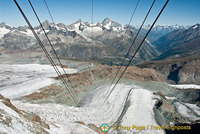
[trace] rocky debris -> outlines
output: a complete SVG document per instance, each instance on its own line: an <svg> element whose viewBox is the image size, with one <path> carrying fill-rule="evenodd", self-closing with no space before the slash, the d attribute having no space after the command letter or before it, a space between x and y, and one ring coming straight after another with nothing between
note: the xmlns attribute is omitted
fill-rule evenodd
<svg viewBox="0 0 200 134"><path fill-rule="evenodd" d="M14 106L10 101L10 99L3 97L0 93L0 98L5 105L9 107L20 115L24 116L21 111Z"/></svg>
<svg viewBox="0 0 200 134"><path fill-rule="evenodd" d="M80 73L68 74L67 75L63 74L61 77L68 78L71 83L73 87L73 91L77 94L81 94L84 93L88 91L88 86L92 86L96 81L101 80L108 80L113 79L113 78L117 71L119 67L120 66L118 66L97 65L92 69L91 69L84 71ZM71 99L68 92L67 92L62 88L56 84L54 84L41 89L40 90L40 91L27 95L20 99L32 102L53 102L55 101L59 103L60 102L65 103L63 104L68 104L68 102L72 103L74 102L70 101ZM127 68L127 70L123 77L123 79L129 79L139 81L155 81L162 82L163 80L161 76L153 69L141 69L137 67L131 66ZM123 66L120 72L121 74L123 69L125 68ZM59 80L59 77L55 77L55 79ZM67 83L69 81L66 79ZM51 100L53 99L54 101Z"/></svg>
<svg viewBox="0 0 200 134"><path fill-rule="evenodd" d="M107 134L107 132L103 132L100 128L93 124L88 124L86 125L85 122L81 121L77 121L76 123L86 126L98 133L99 134Z"/></svg>
<svg viewBox="0 0 200 134"><path fill-rule="evenodd" d="M86 125L83 121L82 121L77 121L76 123L83 125L87 126Z"/></svg>
<svg viewBox="0 0 200 134"><path fill-rule="evenodd" d="M53 84L52 85L42 88L39 92L35 92L25 96L20 99L25 100L32 100L34 101L42 99L50 98L51 96L55 96L64 90L58 86L59 85Z"/></svg>
<svg viewBox="0 0 200 134"><path fill-rule="evenodd" d="M90 128L99 134L107 134L107 132L103 132L100 128L93 124L88 124L89 128Z"/></svg>
<svg viewBox="0 0 200 134"><path fill-rule="evenodd" d="M196 104L200 103L200 89L178 89L178 91L179 91L177 95L181 97L178 98L183 102L192 103L196 103Z"/></svg>
<svg viewBox="0 0 200 134"><path fill-rule="evenodd" d="M153 93L154 95L158 95L164 99L166 99L164 93L160 91L158 92Z"/></svg>
<svg viewBox="0 0 200 134"><path fill-rule="evenodd" d="M49 125L47 124L43 121L41 119L39 116L33 113L30 114L29 113L27 117L32 121L37 122L41 125L39 126L41 126L45 128L50 129Z"/></svg>
<svg viewBox="0 0 200 134"><path fill-rule="evenodd" d="M63 75L61 76L69 78L72 81L77 81L81 83L81 84L85 84L89 82L87 81L92 81L100 79L108 79L113 78L113 76L117 73L119 66L112 66L102 65L98 65L98 66L90 70L79 73ZM153 69L143 69L133 66L129 66L127 70L123 76L123 78L128 79L140 81L155 81L162 82L163 80L161 76ZM121 67L120 73L122 73L122 70L126 67ZM93 78L92 80L92 75L94 76ZM55 78L58 79L58 77Z"/></svg>
<svg viewBox="0 0 200 134"><path fill-rule="evenodd" d="M173 105L173 101L167 100L164 94L164 93L159 91L159 92L154 93L154 94L159 96L162 98L158 100L157 101L155 104L155 108L156 108L160 111L162 118L162 119L166 120L164 121L167 125L168 124L171 122L176 123L180 123L188 121L184 119L176 110L175 106ZM159 119L158 122L160 122Z"/></svg>

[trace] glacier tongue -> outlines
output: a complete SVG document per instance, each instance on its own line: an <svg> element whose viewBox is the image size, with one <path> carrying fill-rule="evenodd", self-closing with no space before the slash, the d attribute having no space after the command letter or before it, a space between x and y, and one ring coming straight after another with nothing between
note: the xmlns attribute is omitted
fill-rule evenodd
<svg viewBox="0 0 200 134"><path fill-rule="evenodd" d="M36 104L24 103L15 101L14 104L21 109L26 111L35 113L41 116L45 120L52 122L60 128L56 128L50 125L50 130L55 131L64 131L67 133L78 131L81 131L82 133L86 132L91 133L86 129L83 128L78 124L74 122L79 121L84 121L87 125L91 123L99 127L102 123L107 123L111 126L115 124L115 123L120 117L127 100L128 95L131 102L131 104L122 120L122 125L133 125L131 124L140 125L157 125L154 118L153 107L155 102L153 93L137 86L131 85L118 84L114 91L110 96L104 105L100 108L103 101L106 93L108 89L108 84L97 88L92 91L83 99L81 108L76 107L58 104ZM130 97L129 94L130 90L131 92ZM164 132L162 131L156 131L159 132Z"/></svg>

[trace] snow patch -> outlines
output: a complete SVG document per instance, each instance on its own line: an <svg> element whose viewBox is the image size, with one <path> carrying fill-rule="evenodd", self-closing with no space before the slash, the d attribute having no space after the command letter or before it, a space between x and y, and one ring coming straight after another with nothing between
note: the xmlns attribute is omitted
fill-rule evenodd
<svg viewBox="0 0 200 134"><path fill-rule="evenodd" d="M194 28L192 29L195 29L199 27L196 25L192 27Z"/></svg>
<svg viewBox="0 0 200 134"><path fill-rule="evenodd" d="M29 29L27 29L25 33L25 31L19 31L19 32L24 34L28 36L34 36L31 30Z"/></svg>
<svg viewBox="0 0 200 134"><path fill-rule="evenodd" d="M169 83L169 86L180 89L200 89L200 85L191 84L187 84L175 85L170 85Z"/></svg>
<svg viewBox="0 0 200 134"><path fill-rule="evenodd" d="M5 28L6 27L2 27L2 29L0 26L0 38L1 38L6 34L10 32L10 30Z"/></svg>

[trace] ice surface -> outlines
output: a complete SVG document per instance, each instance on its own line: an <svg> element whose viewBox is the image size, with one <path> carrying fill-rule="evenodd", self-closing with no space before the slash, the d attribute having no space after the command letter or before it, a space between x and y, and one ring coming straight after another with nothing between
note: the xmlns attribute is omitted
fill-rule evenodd
<svg viewBox="0 0 200 134"><path fill-rule="evenodd" d="M159 126L156 122L154 116L153 108L155 104L156 100L155 98L159 98L150 91L144 89L138 88L136 89L132 89L130 93L130 95L128 101L130 101L130 105L127 110L121 121L120 125L125 126L129 126L131 127L129 131L127 130L122 130L122 132L127 133L133 132L140 133L158 133L162 134L165 132L162 130L154 130L149 127L148 126L148 125ZM132 127L133 125L138 126L143 126L145 127L144 130L138 130L135 128L133 129Z"/></svg>
<svg viewBox="0 0 200 134"><path fill-rule="evenodd" d="M187 84L175 85L170 85L170 84L168 85L175 88L184 89L192 89L190 88L195 89L200 89L200 85L191 84Z"/></svg>
<svg viewBox="0 0 200 134"><path fill-rule="evenodd" d="M58 130L64 131L67 133L74 131L73 129L77 127L76 121L82 121L87 124L91 123L96 125L98 128L102 123L107 123L111 126L117 121L121 114L126 103L127 98L131 90L131 94L129 99L131 102L130 106L122 121L122 124L133 125L131 124L140 125L147 125L149 124L158 126L154 118L153 107L155 102L153 93L147 90L141 88L137 86L131 85L118 84L117 86L103 106L100 108L103 101L109 86L105 85L97 88L91 91L82 101L81 107L76 107L58 104L36 104L24 103L17 101L13 102L17 107L21 109L29 112L33 112L41 116L45 120L52 122L61 128ZM89 133L88 130L82 128L75 131L80 131L83 133ZM59 129L52 126L53 131ZM158 133L164 132L155 130ZM72 125L74 127L68 127Z"/></svg>
<svg viewBox="0 0 200 134"><path fill-rule="evenodd" d="M198 107L188 103L185 103L175 102L175 105L178 111L182 116L186 118L190 121L194 121L200 119L197 115L199 115L200 113L199 109L200 110Z"/></svg>
<svg viewBox="0 0 200 134"><path fill-rule="evenodd" d="M52 66L48 65L32 64L16 64L12 65L4 64L0 64L0 94L1 94L5 97L12 99L21 97L23 96L34 92L41 88L52 84L55 83L55 79L54 81L51 77L57 76L56 72L55 71ZM78 70L72 69L65 69L67 73L76 73L77 71ZM62 74L63 70L62 69L58 67L58 68Z"/></svg>

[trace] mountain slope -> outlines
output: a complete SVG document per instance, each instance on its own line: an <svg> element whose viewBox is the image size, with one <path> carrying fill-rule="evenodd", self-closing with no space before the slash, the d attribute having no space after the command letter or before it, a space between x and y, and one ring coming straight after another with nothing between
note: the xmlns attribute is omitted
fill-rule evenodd
<svg viewBox="0 0 200 134"><path fill-rule="evenodd" d="M100 63L113 64L120 64L133 39L136 33L136 29L129 26L123 26L116 22L108 18L107 18L101 23L98 22L93 24L80 20L70 25L65 25L60 23L55 26L51 23L47 21L42 23L44 27L47 34L55 48L59 56L64 57L82 59L86 59L99 61ZM28 27L20 27L16 28L7 26L4 22L0 27L6 32L1 32L0 47L0 53L3 54L9 51L15 52L17 50L41 50L37 42L31 33ZM158 53L148 40L145 40L144 44L136 56L134 64L147 60L150 60L158 56ZM48 42L44 36L44 34L40 26L34 28L36 32L39 36L42 41L47 48L49 52L53 52L49 46ZM131 53L133 53L141 41L142 37L143 36L139 36L135 43ZM128 31L125 33L126 29ZM130 58L130 56L126 58Z"/></svg>
<svg viewBox="0 0 200 134"><path fill-rule="evenodd" d="M171 32L177 30L181 30L179 29L184 30L188 28L189 28L189 26L185 26L173 25L156 25L158 26L154 26L148 36L149 37L147 37L150 42L153 42L157 40L161 37L166 35ZM141 34L144 36L150 27L152 25L146 25L148 26L144 26L141 31Z"/></svg>
<svg viewBox="0 0 200 134"><path fill-rule="evenodd" d="M153 61L145 62L138 65L137 66L141 68L150 68L154 69L164 76L165 79L169 81L168 82L172 83L187 84L185 83L192 84L199 84L200 82L200 56L198 55L192 55L194 56L189 56L182 58L164 59L166 60Z"/></svg>
<svg viewBox="0 0 200 134"><path fill-rule="evenodd" d="M18 109L11 103L9 99L5 98L0 94L0 133L14 133L18 134L23 133L46 133L48 132L44 129L49 129L49 125L47 124L43 121L41 119L39 116L32 113L25 112Z"/></svg>
<svg viewBox="0 0 200 134"><path fill-rule="evenodd" d="M196 54L200 54L200 33L200 25L198 24L196 24L188 29L184 30L179 29L170 33L165 36L162 37L153 43L158 51L162 52L162 54L157 58L156 59L158 60L175 57L183 57Z"/></svg>

